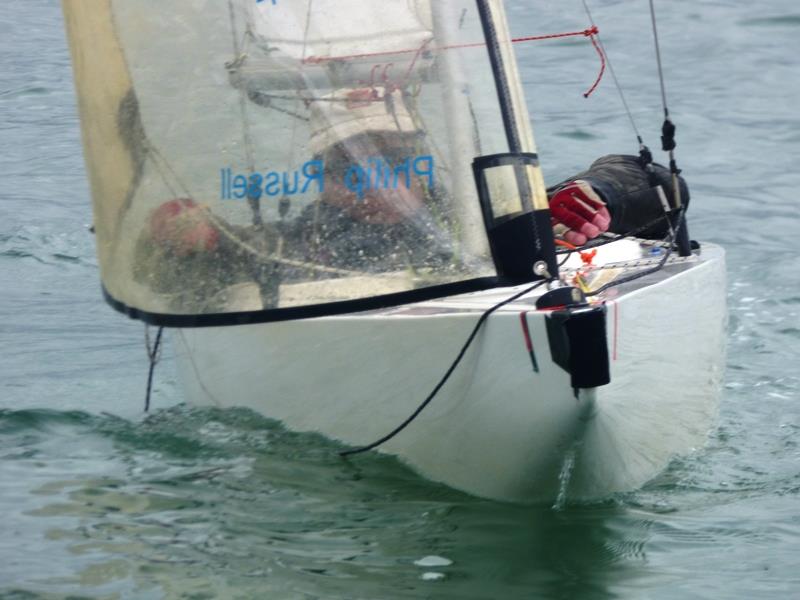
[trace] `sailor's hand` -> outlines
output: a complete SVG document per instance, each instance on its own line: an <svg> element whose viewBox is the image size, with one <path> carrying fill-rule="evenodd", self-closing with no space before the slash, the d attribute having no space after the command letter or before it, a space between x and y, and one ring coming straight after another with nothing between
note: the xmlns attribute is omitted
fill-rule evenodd
<svg viewBox="0 0 800 600"><path fill-rule="evenodd" d="M610 222L610 215L603 201L588 183L582 180L576 180L567 184L553 194L549 202L553 226L555 234L573 245L582 246L589 240L608 230Z"/></svg>

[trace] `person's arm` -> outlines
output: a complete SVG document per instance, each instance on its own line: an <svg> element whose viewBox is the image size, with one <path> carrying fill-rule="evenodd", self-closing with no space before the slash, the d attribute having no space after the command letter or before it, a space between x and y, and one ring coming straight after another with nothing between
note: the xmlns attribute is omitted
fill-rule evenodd
<svg viewBox="0 0 800 600"><path fill-rule="evenodd" d="M557 235L561 235L566 241L579 245L607 230L619 234L625 234L651 224L637 234L642 238L664 238L669 229L663 205L657 189L660 185L664 194L671 201L673 194L670 172L666 167L653 163L650 172L642 166L638 157L629 155L607 155L595 161L589 169L549 189L551 210ZM689 191L683 178L679 177L682 205L687 206L689 199ZM605 217L610 217L606 227L602 227Z"/></svg>

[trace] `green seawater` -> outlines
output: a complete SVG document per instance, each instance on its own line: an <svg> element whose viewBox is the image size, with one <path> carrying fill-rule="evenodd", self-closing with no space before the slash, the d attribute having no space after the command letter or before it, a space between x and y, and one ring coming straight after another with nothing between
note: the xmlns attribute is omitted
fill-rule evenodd
<svg viewBox="0 0 800 600"><path fill-rule="evenodd" d="M678 460L641 490L584 505L568 501L562 506L516 506L475 498L422 479L390 457L370 455L345 462L336 456L337 445L319 436L297 434L247 410L194 409L183 404L168 347L158 368L151 414L142 414L147 362L141 325L115 314L101 299L76 106L59 4L44 0L3 0L0 16L0 524L0 599L123 598L418 599L575 598L579 599L800 598L800 376L800 273L795 248L800 231L800 121L798 117L800 25L794 1L682 0L656 3L671 114L678 127L677 160L692 188L691 237L724 245L728 252L730 315L727 372L719 422L706 447ZM583 99L601 65L590 43L519 44L517 51L546 177L555 182L609 152L636 153L636 140L608 73L592 97ZM642 136L657 151L662 112L646 3L595 0L589 2ZM514 33L519 36L583 29L588 22L579 1L507 2Z"/></svg>

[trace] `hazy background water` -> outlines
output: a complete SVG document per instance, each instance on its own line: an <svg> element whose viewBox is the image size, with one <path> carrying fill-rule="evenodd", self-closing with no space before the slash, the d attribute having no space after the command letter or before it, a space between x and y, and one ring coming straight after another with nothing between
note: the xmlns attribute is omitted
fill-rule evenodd
<svg viewBox="0 0 800 600"><path fill-rule="evenodd" d="M100 298L73 88L59 5L51 0L1 0L0 23L0 341L0 597L5 598L562 598L771 598L800 596L800 468L797 365L800 346L800 272L794 250L800 227L795 191L799 188L800 13L794 0L750 1L679 0L658 3L671 113L678 126L678 159L692 188L691 236L723 244L728 249L730 320L728 370L719 426L702 452L678 461L642 490L592 505L553 508L511 506L472 498L420 479L388 457L364 457L353 466L341 463L323 438L288 433L274 423L246 411L197 410L183 407L168 355L158 368L152 416L141 416L146 366L141 326L114 314ZM636 152L635 139L608 76L591 100L581 98L600 66L592 48L583 40L518 46L547 178L556 181L606 152ZM590 4L646 142L657 148L661 111L645 1L595 1ZM526 2L507 2L517 35L584 29L587 21L578 1Z"/></svg>

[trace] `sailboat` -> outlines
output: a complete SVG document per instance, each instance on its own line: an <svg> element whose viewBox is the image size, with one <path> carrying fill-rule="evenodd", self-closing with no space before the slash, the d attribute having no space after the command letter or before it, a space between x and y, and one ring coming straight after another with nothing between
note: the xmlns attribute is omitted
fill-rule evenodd
<svg viewBox="0 0 800 600"><path fill-rule="evenodd" d="M669 240L608 234L590 249L556 249L544 182L501 0L401 0L347 3L333 0L199 0L158 6L139 0L63 0L91 186L103 293L114 309L146 323L171 328L184 394L192 404L251 408L297 431L320 433L341 443L345 455L371 450L392 454L425 477L478 496L518 502L597 497L637 488L662 471L673 457L701 447L716 416L724 360L725 304L724 250L710 243L689 246L681 206L666 207L672 222Z"/></svg>

